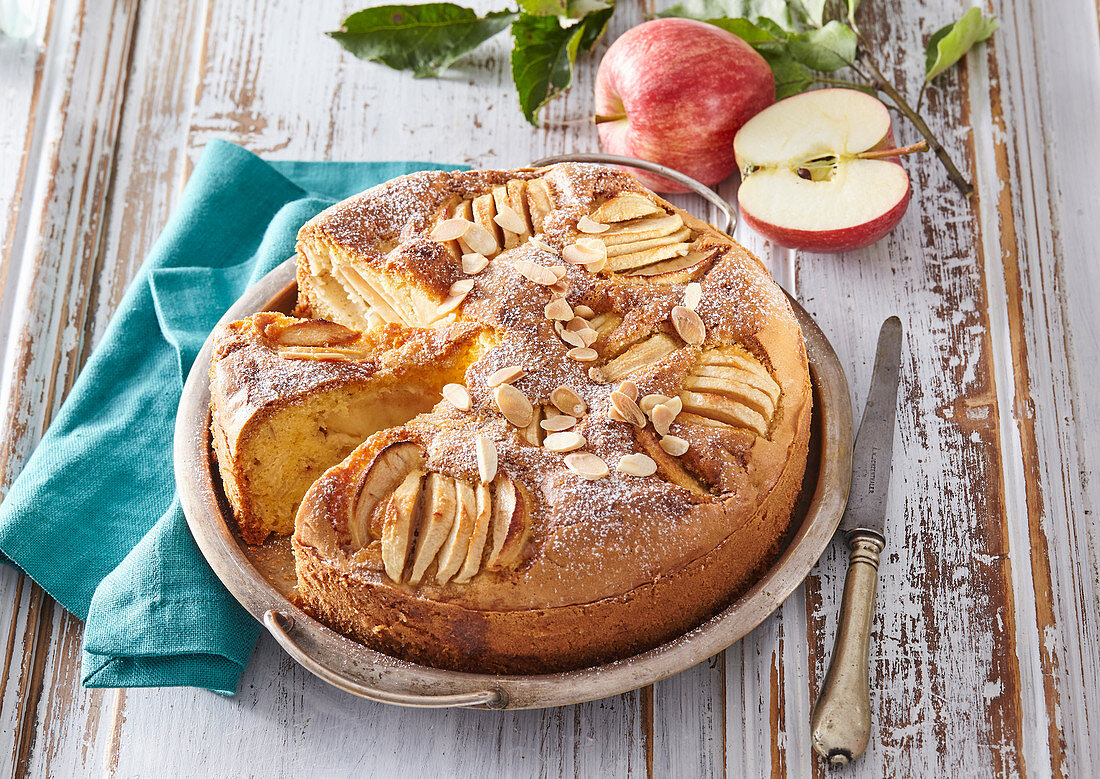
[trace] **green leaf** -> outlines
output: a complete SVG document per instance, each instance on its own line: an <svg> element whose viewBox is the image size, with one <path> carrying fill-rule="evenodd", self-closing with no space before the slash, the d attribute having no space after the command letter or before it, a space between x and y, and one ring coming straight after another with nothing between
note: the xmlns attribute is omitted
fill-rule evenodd
<svg viewBox="0 0 1100 779"><path fill-rule="evenodd" d="M808 23L814 27L822 27L824 23L824 13L826 0L792 0L792 5L796 6L796 10L800 11Z"/></svg>
<svg viewBox="0 0 1100 779"><path fill-rule="evenodd" d="M708 23L728 31L741 38L757 49L762 44L774 42L780 42L785 43L788 34L769 19L759 19L756 24L744 18L717 18L708 20Z"/></svg>
<svg viewBox="0 0 1100 779"><path fill-rule="evenodd" d="M362 59L377 62L399 70L412 70L416 77L436 76L461 56L508 27L518 15L508 11L490 13L480 19L473 10L451 3L430 3L419 5L391 5L369 8L352 14L345 19L341 31L327 33L350 53Z"/></svg>
<svg viewBox="0 0 1100 779"><path fill-rule="evenodd" d="M546 16L562 16L566 14L568 4L567 0L519 0L519 6L522 12L533 15Z"/></svg>
<svg viewBox="0 0 1100 779"><path fill-rule="evenodd" d="M613 10L613 6L614 0L571 0L567 0L567 5L566 16L573 19L582 19L594 13Z"/></svg>
<svg viewBox="0 0 1100 779"><path fill-rule="evenodd" d="M580 23L580 30L579 51L589 52L605 32L614 12L614 5L609 5L604 8L587 12Z"/></svg>
<svg viewBox="0 0 1100 779"><path fill-rule="evenodd" d="M517 89L522 111L529 122L537 127L537 113L543 105L570 85L577 52L585 35L586 25L581 24L563 28L556 17L522 15L511 25L515 44L511 57L513 80Z"/></svg>
<svg viewBox="0 0 1100 779"><path fill-rule="evenodd" d="M712 23L737 18L743 18L753 22L760 20L767 20L787 31L796 31L796 26L791 14L786 0L685 0L656 14L657 17L679 17L695 19Z"/></svg>
<svg viewBox="0 0 1100 779"><path fill-rule="evenodd" d="M812 85L814 80L807 68L783 53L777 53L766 51L760 51L761 55L768 63L772 70L775 81L776 101L804 91Z"/></svg>
<svg viewBox="0 0 1100 779"><path fill-rule="evenodd" d="M801 35L791 37L788 44L788 51L790 56L810 69L823 72L830 72L847 66L855 61L857 41L855 34L847 25L835 20L829 22L819 29L815 29Z"/></svg>
<svg viewBox="0 0 1100 779"><path fill-rule="evenodd" d="M930 81L958 62L976 43L986 40L1000 25L995 17L985 17L979 8L973 6L958 21L939 30L929 39L926 54L926 82Z"/></svg>

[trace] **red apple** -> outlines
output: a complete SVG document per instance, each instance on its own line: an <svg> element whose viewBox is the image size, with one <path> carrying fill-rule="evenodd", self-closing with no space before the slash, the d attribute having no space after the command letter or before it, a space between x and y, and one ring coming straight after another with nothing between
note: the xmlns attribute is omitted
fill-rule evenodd
<svg viewBox="0 0 1100 779"><path fill-rule="evenodd" d="M917 149L890 150L894 146L890 114L880 100L859 91L844 88L815 90L789 97L760 112L743 126L734 139L735 157L743 179L737 195L743 221L758 232L781 245L812 252L831 253L862 248L878 240L895 227L907 208L910 192L909 180L896 155Z"/></svg>
<svg viewBox="0 0 1100 779"><path fill-rule="evenodd" d="M627 31L610 46L598 67L595 90L596 119L601 143L606 152L635 157L666 165L711 186L726 178L735 168L732 143L734 135L749 118L774 102L774 78L766 61L740 38L715 26L689 19L669 18L646 22ZM644 184L660 192L685 192L684 187L652 174L635 174Z"/></svg>

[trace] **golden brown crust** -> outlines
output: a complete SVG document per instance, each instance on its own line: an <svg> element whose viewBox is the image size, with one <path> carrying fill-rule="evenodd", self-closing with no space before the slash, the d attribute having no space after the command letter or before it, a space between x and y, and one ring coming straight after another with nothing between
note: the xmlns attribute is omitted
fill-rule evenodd
<svg viewBox="0 0 1100 779"><path fill-rule="evenodd" d="M490 345L467 364L462 382L470 394L469 411L442 402L429 413L373 435L313 485L299 508L293 544L303 605L335 628L398 657L460 670L523 673L563 670L612 659L659 644L699 623L746 589L773 560L786 533L804 470L811 412L807 361L800 331L784 296L757 259L729 238L643 189L628 175L600 166L562 165L536 170L414 174L331 207L299 232L299 312L374 332L396 327L446 328L468 323L492 334ZM588 410L569 430L583 437L580 452L600 457L610 473L588 481L569 468L568 454L545 447L539 420L556 413L550 394L561 385L575 389ZM676 402L666 440L643 415L644 429L621 421L611 394L628 377L639 403L654 394ZM513 364L524 372L511 383L532 410L531 423L502 415L490 377ZM657 469L651 476L628 475L615 469L621 457L645 452ZM548 318L546 304L563 295L573 309L593 311L568 325ZM481 226L455 238L439 225L455 218ZM688 282L698 282L696 313L672 311L685 302ZM485 461L477 456L479 439L491 446L493 468L484 486ZM595 350L592 363L573 358L576 339ZM468 275L463 266L476 249L489 261ZM587 265L572 264L587 251L602 255ZM452 552L459 546L470 549L464 568ZM484 507L482 526L473 516Z"/></svg>

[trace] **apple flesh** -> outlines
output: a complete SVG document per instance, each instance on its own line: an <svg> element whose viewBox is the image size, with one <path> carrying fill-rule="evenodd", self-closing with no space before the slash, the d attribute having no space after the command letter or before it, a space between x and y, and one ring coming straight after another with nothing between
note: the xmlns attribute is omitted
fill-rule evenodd
<svg viewBox="0 0 1100 779"><path fill-rule="evenodd" d="M774 80L768 63L742 39L713 25L688 19L668 18L646 22L627 31L609 47L598 67L595 90L596 119L602 147L608 152L663 164L711 186L731 175L735 167L732 142L737 131L749 118L774 102ZM659 192L686 192L686 188L655 175L630 171L647 186Z"/></svg>
<svg viewBox="0 0 1100 779"><path fill-rule="evenodd" d="M889 110L877 99L859 91L837 88L816 90L785 98L755 116L740 129L733 142L735 157L743 178L737 197L744 222L759 233L781 245L810 252L833 253L863 248L880 239L896 226L906 210L910 195L909 178L896 156L874 156L894 146Z"/></svg>

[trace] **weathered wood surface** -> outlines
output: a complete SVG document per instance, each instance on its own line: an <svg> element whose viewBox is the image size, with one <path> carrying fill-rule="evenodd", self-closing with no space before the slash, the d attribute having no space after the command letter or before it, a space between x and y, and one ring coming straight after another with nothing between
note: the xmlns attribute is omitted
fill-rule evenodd
<svg viewBox="0 0 1100 779"><path fill-rule="evenodd" d="M1100 119L1100 27L1092 0L1045 4L1005 0L990 5L1003 29L928 95L932 123L976 179L977 195L963 201L931 159L912 165L914 201L900 229L875 247L840 257L789 256L742 229L738 234L817 317L847 366L857 409L862 407L878 323L895 312L908 324L896 458L873 649L873 744L851 775L1091 775L1100 752L1100 634L1098 601L1097 450L1086 435L1100 428L1095 314L1100 165L1090 148ZM504 40L466 59L445 80L421 81L349 58L323 36L354 4L207 0L94 3L65 0L41 11L38 42L0 41L0 96L8 112L0 127L0 349L0 490L10 482L43 432L177 198L190 166L211 137L224 137L270 157L316 159L422 159L510 167L547 154L597 149L595 133L586 121L596 57L580 65L573 92L549 106L538 131L524 124L511 93ZM80 626L26 578L0 567L0 618L8 627L0 689L0 755L19 775L347 775L810 776L826 772L809 749L808 715L827 663L845 566L836 543L803 587L750 636L721 655L650 689L567 709L514 713L408 711L358 701L311 678L265 638L233 700L194 690L88 691L79 686ZM915 92L925 36L959 12L959 3L865 0L860 19L894 74ZM621 0L612 38L653 10L651 4ZM914 140L903 123L898 140Z"/></svg>

